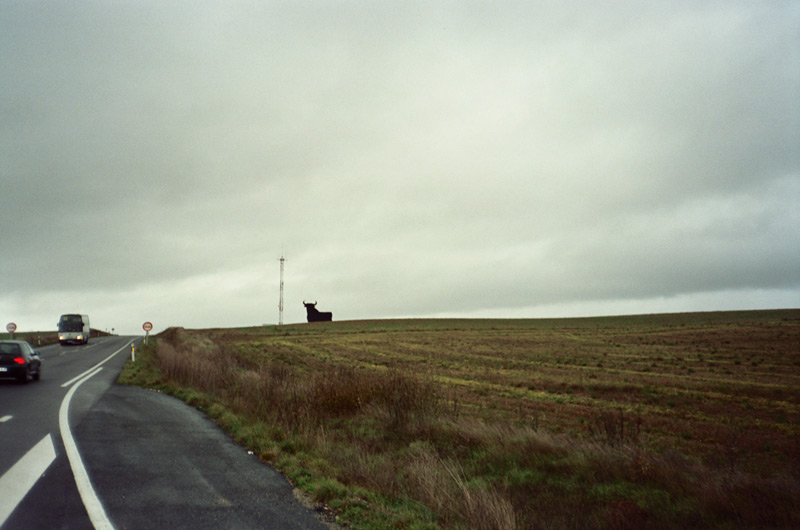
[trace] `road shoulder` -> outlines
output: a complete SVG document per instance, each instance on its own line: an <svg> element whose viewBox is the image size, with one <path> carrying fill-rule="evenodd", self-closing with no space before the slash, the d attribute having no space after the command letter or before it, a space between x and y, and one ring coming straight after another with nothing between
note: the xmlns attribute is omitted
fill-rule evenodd
<svg viewBox="0 0 800 530"><path fill-rule="evenodd" d="M115 525L120 528L241 528L330 529L332 525L293 492L293 488L284 476L237 445L213 422L197 410L170 396L136 387L114 384L74 428L76 440L96 490Z"/></svg>

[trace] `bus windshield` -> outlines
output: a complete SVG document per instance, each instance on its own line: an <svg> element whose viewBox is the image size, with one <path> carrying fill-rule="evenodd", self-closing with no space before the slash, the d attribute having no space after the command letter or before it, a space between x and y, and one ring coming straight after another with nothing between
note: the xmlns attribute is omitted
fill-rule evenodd
<svg viewBox="0 0 800 530"><path fill-rule="evenodd" d="M63 315L60 319L58 325L58 332L78 332L83 331L83 321L80 315Z"/></svg>

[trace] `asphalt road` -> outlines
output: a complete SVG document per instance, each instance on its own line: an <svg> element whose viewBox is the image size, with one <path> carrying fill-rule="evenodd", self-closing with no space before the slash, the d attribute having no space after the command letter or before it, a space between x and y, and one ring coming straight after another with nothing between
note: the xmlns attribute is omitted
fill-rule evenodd
<svg viewBox="0 0 800 530"><path fill-rule="evenodd" d="M114 384L115 379L128 357L134 337L109 337L94 339L84 346L51 346L39 348L43 361L42 380L24 385L0 380L0 529L7 530L120 528L124 529L180 528L273 529L328 529L313 509L306 508L297 500L284 477L231 441L214 423L194 409L173 398L151 391Z"/></svg>

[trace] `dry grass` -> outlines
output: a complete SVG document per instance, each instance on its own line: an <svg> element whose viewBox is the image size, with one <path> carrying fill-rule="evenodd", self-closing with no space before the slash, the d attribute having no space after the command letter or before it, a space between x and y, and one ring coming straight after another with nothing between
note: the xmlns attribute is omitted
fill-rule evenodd
<svg viewBox="0 0 800 530"><path fill-rule="evenodd" d="M158 337L157 357L146 384L164 387L203 408L242 442L279 467L319 501L329 503L347 522L361 528L572 528L795 527L800 521L797 508L800 497L800 350L800 311L784 311L562 320L420 321L350 322L229 330L169 330Z"/></svg>
<svg viewBox="0 0 800 530"><path fill-rule="evenodd" d="M14 334L4 333L0 333L0 340L12 340L12 335L14 340L21 340L29 342L34 348L51 344L58 343L58 334L54 331L36 331L34 332L15 332ZM96 336L94 330L92 336Z"/></svg>

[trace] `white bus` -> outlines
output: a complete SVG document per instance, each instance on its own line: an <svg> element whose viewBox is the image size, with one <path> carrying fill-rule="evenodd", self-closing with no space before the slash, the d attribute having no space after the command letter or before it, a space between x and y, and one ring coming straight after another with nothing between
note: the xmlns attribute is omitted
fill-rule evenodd
<svg viewBox="0 0 800 530"><path fill-rule="evenodd" d="M88 315L72 314L65 314L60 317L58 324L58 334L59 342L63 345L69 343L86 344L89 340L91 332Z"/></svg>

